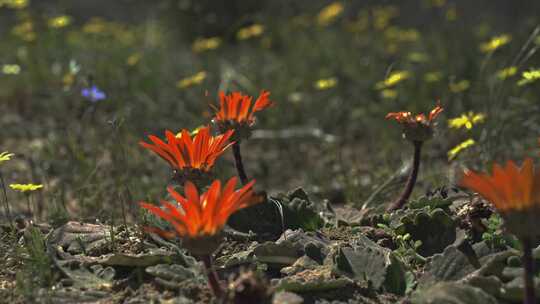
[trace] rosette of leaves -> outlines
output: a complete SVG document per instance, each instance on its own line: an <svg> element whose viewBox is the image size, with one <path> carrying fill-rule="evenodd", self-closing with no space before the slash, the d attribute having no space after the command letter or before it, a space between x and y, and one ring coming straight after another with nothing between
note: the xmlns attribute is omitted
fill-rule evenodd
<svg viewBox="0 0 540 304"><path fill-rule="evenodd" d="M422 242L417 248L417 253L425 257L441 252L449 245L453 243L456 239L456 232L457 224L454 219L450 216L448 212L440 208L433 209L428 206L418 209L413 209L399 210L393 214L388 225L398 235L404 235L409 234L412 240Z"/></svg>
<svg viewBox="0 0 540 304"><path fill-rule="evenodd" d="M244 232L252 231L258 234L270 234L276 236L280 235L287 229L302 229L306 231L313 231L323 226L324 221L320 214L326 210L323 204L318 204L312 201L306 192L300 187L286 194L280 194L275 198L268 198L266 202L254 206L240 211L232 215L228 223L234 229Z"/></svg>

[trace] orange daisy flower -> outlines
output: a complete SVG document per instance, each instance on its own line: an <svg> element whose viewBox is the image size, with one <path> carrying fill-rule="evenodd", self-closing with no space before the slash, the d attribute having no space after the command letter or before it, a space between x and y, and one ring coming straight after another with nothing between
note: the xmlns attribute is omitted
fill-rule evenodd
<svg viewBox="0 0 540 304"><path fill-rule="evenodd" d="M163 159L169 163L172 168L180 170L187 169L196 169L202 171L209 171L214 164L217 157L221 154L232 144L227 142L235 131L231 130L221 135L215 136L210 135L210 127L205 127L200 129L196 135L192 138L188 130L182 130L178 136L168 130L165 133L168 142L163 141L154 135L149 135L148 137L152 143L141 141L140 145L154 152Z"/></svg>
<svg viewBox="0 0 540 304"><path fill-rule="evenodd" d="M538 220L540 215L540 170L536 169L531 158L527 158L520 169L513 161L508 161L505 167L496 164L493 166L492 175L479 173L468 170L464 172L464 176L459 184L476 192L492 203L505 219L509 230L516 234L521 236L526 235L535 234L536 228L535 224Z"/></svg>
<svg viewBox="0 0 540 304"><path fill-rule="evenodd" d="M404 127L404 133L405 137L411 140L416 141L424 141L431 137L433 124L435 120L444 109L438 104L427 116L423 113L414 115L410 112L391 112L386 115L385 119L392 119L396 121Z"/></svg>
<svg viewBox="0 0 540 304"><path fill-rule="evenodd" d="M162 200L161 203L164 209L152 204L141 202L140 206L146 209L155 215L170 223L174 229L176 234L184 239L184 241L191 245L189 249L194 253L198 253L201 251L208 251L212 252L216 249L207 245L216 243L215 238L226 223L230 215L241 209L257 203L261 201L253 192L253 187L255 180L250 182L238 190L234 190L237 183L237 178L233 176L222 189L220 180L215 180L210 186L208 190L200 195L195 185L189 181L185 182L184 189L185 197L175 191L172 187L168 187L169 194L173 197L177 204ZM167 232L164 232L159 234L169 237L173 235ZM160 229L150 228L150 231L161 233Z"/></svg>
<svg viewBox="0 0 540 304"><path fill-rule="evenodd" d="M273 105L269 98L270 92L263 90L253 104L253 97L246 95L244 95L240 92L234 92L226 96L223 92L219 93L220 102L219 109L213 106L212 106L216 112L213 120L222 132L232 129L236 130L235 136L242 138L249 137L250 128L255 122L255 113L263 110Z"/></svg>

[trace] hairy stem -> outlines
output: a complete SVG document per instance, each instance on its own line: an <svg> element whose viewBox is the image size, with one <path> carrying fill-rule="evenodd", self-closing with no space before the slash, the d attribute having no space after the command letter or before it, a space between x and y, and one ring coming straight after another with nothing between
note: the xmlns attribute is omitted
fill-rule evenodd
<svg viewBox="0 0 540 304"><path fill-rule="evenodd" d="M223 292L222 287L219 281L219 278L213 267L212 262L211 255L204 255L199 257L200 259L204 264L209 285L216 298L220 299L223 295Z"/></svg>
<svg viewBox="0 0 540 304"><path fill-rule="evenodd" d="M236 167L238 174L239 177L243 185L247 184L248 180L247 175L246 175L243 163L240 148L240 144L238 141L233 144L233 151L235 162Z"/></svg>
<svg viewBox="0 0 540 304"><path fill-rule="evenodd" d="M11 226L12 224L12 220L10 208L8 199L7 194L6 187L3 176L2 172L0 170L0 181L3 192L3 196L5 204L6 214L7 217L10 223Z"/></svg>
<svg viewBox="0 0 540 304"><path fill-rule="evenodd" d="M414 188L417 178L419 170L420 165L422 141L413 141L414 149L414 155L412 168L405 187L403 191L397 200L388 207L387 211L392 211L397 210L402 208L408 200Z"/></svg>
<svg viewBox="0 0 540 304"><path fill-rule="evenodd" d="M525 291L524 300L523 304L532 304L536 303L535 298L534 275L534 260L532 256L532 243L530 238L522 238L523 251L523 255L522 260L523 258L524 272Z"/></svg>

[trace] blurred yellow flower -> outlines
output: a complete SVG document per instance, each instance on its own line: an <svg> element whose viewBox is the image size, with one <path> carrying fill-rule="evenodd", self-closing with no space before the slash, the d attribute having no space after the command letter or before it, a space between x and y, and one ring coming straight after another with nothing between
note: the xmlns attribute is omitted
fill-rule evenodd
<svg viewBox="0 0 540 304"><path fill-rule="evenodd" d="M413 53L409 53L407 57L412 62L416 62L418 63L425 62L429 60L429 56L427 54L419 52L411 52Z"/></svg>
<svg viewBox="0 0 540 304"><path fill-rule="evenodd" d="M482 113L475 113L471 111L467 112L469 113L463 113L461 116L454 118L448 120L449 126L450 128L454 128L458 129L464 127L469 130L473 127L474 124L476 124L484 122L486 115Z"/></svg>
<svg viewBox="0 0 540 304"><path fill-rule="evenodd" d="M15 9L21 9L25 8L29 5L29 1L27 0L0 0L0 7L3 7L4 5L8 8Z"/></svg>
<svg viewBox="0 0 540 304"><path fill-rule="evenodd" d="M176 83L177 88L182 89L190 87L194 85L197 85L201 83L205 80L207 76L207 72L205 71L201 71L191 76L184 78L180 80Z"/></svg>
<svg viewBox="0 0 540 304"><path fill-rule="evenodd" d="M317 21L318 25L322 26L326 26L332 23L338 17L342 14L344 10L344 5L340 2L334 2L321 9L321 10L317 16Z"/></svg>
<svg viewBox="0 0 540 304"><path fill-rule="evenodd" d="M445 5L446 4L446 0L430 0L429 3L430 6L437 7L441 7Z"/></svg>
<svg viewBox="0 0 540 304"><path fill-rule="evenodd" d="M437 71L433 72L429 72L424 75L424 81L428 82L429 83L436 82L441 80L443 75L442 74L441 72Z"/></svg>
<svg viewBox="0 0 540 304"><path fill-rule="evenodd" d="M95 17L93 17L87 22L83 25L82 30L83 32L88 33L95 34L104 32L107 26L107 25L106 21L101 18Z"/></svg>
<svg viewBox="0 0 540 304"><path fill-rule="evenodd" d="M383 89L394 86L395 85L410 77L410 72L406 71L394 71L383 81L382 82L378 82L375 87L377 89Z"/></svg>
<svg viewBox="0 0 540 304"><path fill-rule="evenodd" d="M43 185L39 184L9 184L10 188L16 191L22 192L23 193L37 190L43 188Z"/></svg>
<svg viewBox="0 0 540 304"><path fill-rule="evenodd" d="M498 79L503 80L515 75L517 72L517 67L515 66L511 66L497 71L496 75Z"/></svg>
<svg viewBox="0 0 540 304"><path fill-rule="evenodd" d="M16 75L20 73L21 69L19 65L17 64L4 64L2 67L2 73L8 75Z"/></svg>
<svg viewBox="0 0 540 304"><path fill-rule="evenodd" d="M389 24L391 19L398 16L399 14L399 9L395 6L390 6L382 6L373 8L372 13L374 20L373 24L375 29L378 30L384 30Z"/></svg>
<svg viewBox="0 0 540 304"><path fill-rule="evenodd" d="M511 36L507 34L501 34L503 35L496 36L491 39L491 40L480 45L480 50L485 53L492 52L507 44L511 41Z"/></svg>
<svg viewBox="0 0 540 304"><path fill-rule="evenodd" d="M262 35L264 32L265 28L263 25L259 24L253 24L253 25L239 29L237 33L237 39L240 40L244 40Z"/></svg>
<svg viewBox="0 0 540 304"><path fill-rule="evenodd" d="M391 41L396 42L414 42L418 41L420 37L420 33L415 29L401 29L397 27L393 26L391 27L390 27L384 32L385 38Z"/></svg>
<svg viewBox="0 0 540 304"><path fill-rule="evenodd" d="M142 54L138 52L137 53L131 54L126 60L126 64L129 66L135 66L141 60L142 56Z"/></svg>
<svg viewBox="0 0 540 304"><path fill-rule="evenodd" d="M320 90L326 90L335 87L338 83L338 81L336 77L330 77L328 78L320 79L315 82L314 85L315 89Z"/></svg>
<svg viewBox="0 0 540 304"><path fill-rule="evenodd" d="M61 16L54 17L49 19L48 22L48 26L52 28L57 29L65 27L71 24L72 18L69 16L65 15L61 15Z"/></svg>
<svg viewBox="0 0 540 304"><path fill-rule="evenodd" d="M470 86L470 82L467 80L462 80L458 82L453 82L449 84L449 88L452 93L458 93L466 91Z"/></svg>
<svg viewBox="0 0 540 304"><path fill-rule="evenodd" d="M398 94L397 90L389 89L383 89L381 92L381 94L382 98L387 99L393 99L397 98Z"/></svg>
<svg viewBox="0 0 540 304"><path fill-rule="evenodd" d="M536 80L540 79L540 69L531 69L531 70L523 72L522 74L522 78L517 82L518 86L522 86L536 81Z"/></svg>
<svg viewBox="0 0 540 304"><path fill-rule="evenodd" d="M475 144L475 143L474 139L468 139L463 142L459 144L450 150L449 150L447 154L448 156L448 160L452 160L453 159L461 152L465 149L466 149Z"/></svg>
<svg viewBox="0 0 540 304"><path fill-rule="evenodd" d="M12 34L18 37L23 40L28 42L32 41L36 39L36 34L34 31L34 29L32 21L28 20L26 20L14 26L12 30Z"/></svg>
<svg viewBox="0 0 540 304"><path fill-rule="evenodd" d="M455 6L452 6L447 9L445 14L446 20L451 21L455 21L457 18L457 10Z"/></svg>
<svg viewBox="0 0 540 304"><path fill-rule="evenodd" d="M1 153L0 154L0 165L3 162L8 161L15 155L12 153L10 153L6 151L5 151Z"/></svg>
<svg viewBox="0 0 540 304"><path fill-rule="evenodd" d="M209 38L199 38L194 41L192 47L193 51L197 53L215 49L219 47L221 45L222 39L218 37L211 37Z"/></svg>

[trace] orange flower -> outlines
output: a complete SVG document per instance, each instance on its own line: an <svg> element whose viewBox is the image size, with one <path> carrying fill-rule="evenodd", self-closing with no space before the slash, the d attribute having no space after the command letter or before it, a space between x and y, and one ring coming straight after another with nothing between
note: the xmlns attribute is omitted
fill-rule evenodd
<svg viewBox="0 0 540 304"><path fill-rule="evenodd" d="M438 104L433 110L431 110L427 117L424 113L414 115L410 112L392 112L387 114L385 118L388 119L392 119L396 121L404 127L404 133L405 137L411 140L416 141L424 141L429 138L432 134L432 129L434 120L438 117L441 112L443 112L443 108Z"/></svg>
<svg viewBox="0 0 540 304"><path fill-rule="evenodd" d="M230 215L241 209L260 202L260 199L254 194L253 189L254 181L250 182L235 192L235 187L237 183L237 178L233 176L222 189L220 180L216 180L212 183L207 192L200 194L194 184L189 181L185 182L184 189L185 197L175 191L172 187L168 187L169 194L176 200L177 204L166 201L160 201L164 209L149 203L141 202L140 206L146 209L155 215L169 222L175 230L176 234L181 237L186 241L193 240L192 245L195 244L197 249L189 248L193 251L201 251L200 245L211 239L218 234L227 221ZM150 231L156 232L160 232L159 229L151 228ZM170 233L165 232L160 234L170 237ZM196 245L195 240L200 240L199 245Z"/></svg>
<svg viewBox="0 0 540 304"><path fill-rule="evenodd" d="M259 111L263 110L273 104L269 99L270 92L263 90L260 95L252 106L252 97L238 92L234 92L230 95L226 95L222 92L219 93L220 101L220 106L219 110L216 109L215 121L219 122L234 122L240 124L245 124L252 125L255 120L254 114Z"/></svg>
<svg viewBox="0 0 540 304"><path fill-rule="evenodd" d="M141 140L140 145L155 152L159 156L169 163L171 167L178 170L195 169L199 171L208 172L214 164L217 157L225 151L232 143L226 144L234 131L230 130L219 136L214 136L210 135L210 127L205 127L200 129L196 135L192 138L188 130L182 130L180 136L176 136L170 131L165 131L167 142L165 142L153 135L149 135L148 137L152 143L147 143Z"/></svg>
<svg viewBox="0 0 540 304"><path fill-rule="evenodd" d="M540 171L536 169L531 158L527 158L520 169L513 161L508 161L504 168L497 164L493 165L492 175L472 172L468 170L464 172L464 176L461 181L460 185L477 192L487 200L491 202L500 213L505 217L508 228L514 233L518 235L528 235L532 233L538 233L534 223L539 220L540 202Z"/></svg>

